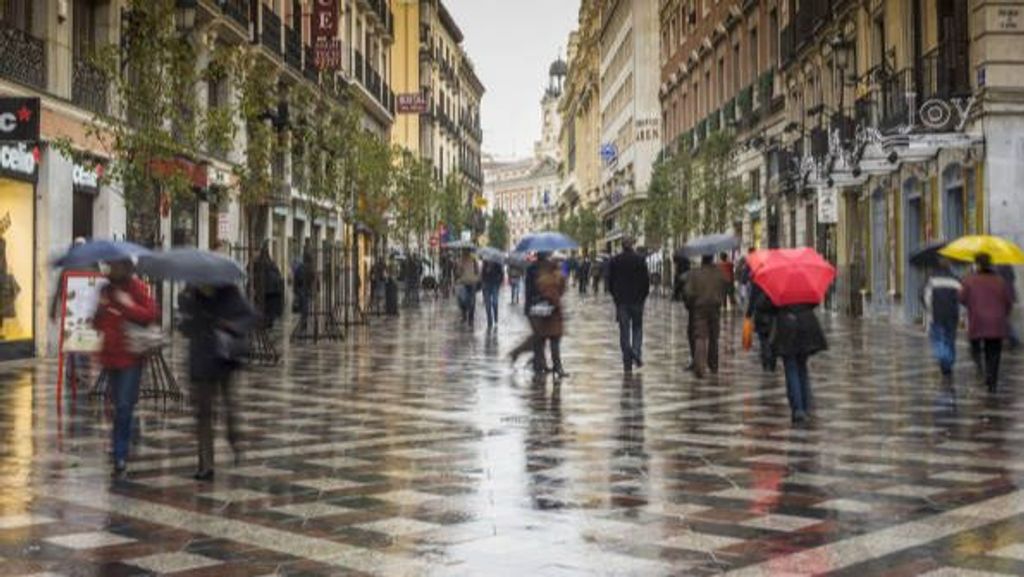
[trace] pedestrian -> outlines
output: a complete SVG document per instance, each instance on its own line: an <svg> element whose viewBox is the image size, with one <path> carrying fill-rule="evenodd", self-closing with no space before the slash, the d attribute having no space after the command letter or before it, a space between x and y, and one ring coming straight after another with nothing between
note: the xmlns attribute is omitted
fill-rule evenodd
<svg viewBox="0 0 1024 577"><path fill-rule="evenodd" d="M269 241L265 241L257 258L254 262L251 278L253 294L256 304L256 308L262 318L264 328L270 329L283 312L284 302L284 281L280 271L270 253Z"/></svg>
<svg viewBox="0 0 1024 577"><path fill-rule="evenodd" d="M616 309L616 317L619 327L619 338L624 372L631 373L634 365L638 368L642 368L643 316L645 302L650 292L650 277L646 262L634 249L634 241L630 238L623 238L622 243L623 250L610 261L608 283Z"/></svg>
<svg viewBox="0 0 1024 577"><path fill-rule="evenodd" d="M458 267L458 292L457 296L462 316L462 323L472 326L475 318L476 292L480 283L480 272L479 265L471 252L467 251L462 254Z"/></svg>
<svg viewBox="0 0 1024 577"><path fill-rule="evenodd" d="M777 359L772 349L770 337L777 313L777 309L760 286L752 282L750 286L746 313L746 317L752 320L758 338L759 354L762 369L767 372L774 372L777 364Z"/></svg>
<svg viewBox="0 0 1024 577"><path fill-rule="evenodd" d="M736 298L735 275L735 268L729 257L728 253L722 252L719 257L719 261L718 265L726 282L724 298L726 308L729 310L736 307L737 303Z"/></svg>
<svg viewBox="0 0 1024 577"><path fill-rule="evenodd" d="M672 301L684 301L684 293L686 277L691 267L690 260L679 254L673 255L673 288Z"/></svg>
<svg viewBox="0 0 1024 577"><path fill-rule="evenodd" d="M123 478L126 474L134 411L138 399L144 358L133 351L132 334L134 327L145 327L155 322L158 315L155 302L149 293L148 287L134 274L134 264L128 260L109 262L108 284L101 289L97 310L92 323L103 338L98 360L106 373L109 394L113 401L115 414L112 435L113 474L115 478Z"/></svg>
<svg viewBox="0 0 1024 577"><path fill-rule="evenodd" d="M504 268L500 263L488 261L484 263L482 270L482 287L483 297L487 319L487 325L489 330L496 326L498 321L498 308L499 292L504 279Z"/></svg>
<svg viewBox="0 0 1024 577"><path fill-rule="evenodd" d="M592 290L595 296L600 294L601 285L604 275L604 263L607 262L599 257L593 264L591 272L592 282L593 283Z"/></svg>
<svg viewBox="0 0 1024 577"><path fill-rule="evenodd" d="M561 299L566 287L566 279L558 264L551 260L549 253L538 253L537 260L527 268L525 278L525 311L531 325L531 335L510 352L510 360L514 364L520 355L529 350L534 351L532 364L535 377L539 377L550 370L558 380L568 376L563 367L560 354L560 343L564 328L564 317L561 305ZM545 343L549 343L552 364L550 369L546 366Z"/></svg>
<svg viewBox="0 0 1024 577"><path fill-rule="evenodd" d="M508 282L510 289L510 304L518 304L520 299L522 272L521 267L509 265L508 270Z"/></svg>
<svg viewBox="0 0 1024 577"><path fill-rule="evenodd" d="M231 388L231 376L240 367L247 350L249 333L257 317L256 312L234 284L218 287L189 285L179 296L179 310L184 317L178 328L189 341L189 373L191 385L191 398L195 408L198 462L194 478L199 481L212 481L214 476L214 401L219 397L226 428L227 439L234 454L236 463L240 461L239 436Z"/></svg>
<svg viewBox="0 0 1024 577"><path fill-rule="evenodd" d="M580 262L577 274L577 281L579 294L586 295L589 282L590 282L591 268L592 264L589 258L586 257Z"/></svg>
<svg viewBox="0 0 1024 577"><path fill-rule="evenodd" d="M694 370L697 378L703 378L709 369L713 374L718 372L718 343L720 328L721 308L725 299L727 281L721 269L715 266L712 255L704 255L701 260L701 266L688 274L686 289L686 298L693 325L694 349Z"/></svg>
<svg viewBox="0 0 1024 577"><path fill-rule="evenodd" d="M791 411L791 418L794 425L808 422L811 403L811 384L809 378L808 360L813 355L827 349L827 342L814 310L815 305L794 305L779 308L776 316L772 339L772 348L775 355L782 358L786 378L787 396Z"/></svg>
<svg viewBox="0 0 1024 577"><path fill-rule="evenodd" d="M747 307L751 298L752 282L752 272L749 265L748 256L755 251L754 247L749 247L746 255L741 257L736 264L736 278L738 286L739 300L741 306Z"/></svg>
<svg viewBox="0 0 1024 577"><path fill-rule="evenodd" d="M959 294L962 287L960 281L953 272L949 261L940 256L922 292L922 300L926 315L926 323L934 357L938 361L942 377L951 377L956 357L956 335L959 323Z"/></svg>
<svg viewBox="0 0 1024 577"><path fill-rule="evenodd" d="M968 318L968 331L972 358L979 372L983 374L989 391L994 393L997 388L1000 361L1003 341L1009 334L1008 320L1013 306L1013 298L1008 284L993 268L989 254L980 253L975 260L976 270L963 281L960 293L960 302L967 308Z"/></svg>

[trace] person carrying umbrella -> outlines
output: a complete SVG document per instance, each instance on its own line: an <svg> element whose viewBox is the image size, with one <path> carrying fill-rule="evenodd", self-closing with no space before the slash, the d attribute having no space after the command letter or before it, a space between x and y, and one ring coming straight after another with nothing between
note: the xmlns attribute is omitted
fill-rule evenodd
<svg viewBox="0 0 1024 577"><path fill-rule="evenodd" d="M564 319L561 303L561 298L565 291L566 281L557 263L550 259L550 253L538 252L536 261L526 269L525 310L530 322L532 334L510 352L510 361L514 364L520 355L529 350L533 350L533 371L536 378L548 371L545 356L545 343L550 343L552 361L551 370L557 378L563 378L568 376L563 367L560 355L560 341L564 331Z"/></svg>
<svg viewBox="0 0 1024 577"><path fill-rule="evenodd" d="M693 324L694 348L691 353L694 358L694 372L698 378L703 378L709 368L712 373L718 372L718 341L719 337L721 308L724 302L727 282L721 270L714 265L713 255L707 254L702 256L700 268L689 273L685 290L685 298Z"/></svg>
<svg viewBox="0 0 1024 577"><path fill-rule="evenodd" d="M465 251L460 259L458 273L458 292L457 296L462 316L462 322L471 326L473 325L475 314L476 293L480 280L480 272L479 265L470 251Z"/></svg>
<svg viewBox="0 0 1024 577"><path fill-rule="evenodd" d="M504 279L504 268L500 262L496 262L492 260L484 261L482 272L482 287L483 297L487 319L488 330L492 329L498 322L498 302L499 292Z"/></svg>
<svg viewBox="0 0 1024 577"><path fill-rule="evenodd" d="M220 398L227 431L227 439L235 454L236 462L240 460L239 437L231 391L231 376L241 365L247 344L248 333L253 328L257 315L236 285L230 284L219 286L190 284L179 296L179 309L184 317L178 328L189 340L189 373L192 386L192 399L195 406L196 430L198 445L198 464L194 479L201 481L211 481L214 476L213 404L216 397Z"/></svg>
<svg viewBox="0 0 1024 577"><path fill-rule="evenodd" d="M650 291L650 280L648 268L644 259L638 255L634 249L634 242L632 238L622 238L623 251L610 261L608 283L616 308L616 317L619 327L619 338L624 372L629 373L633 371L633 366L642 367L643 316L645 303Z"/></svg>
<svg viewBox="0 0 1024 577"><path fill-rule="evenodd" d="M948 259L937 257L932 268L932 273L922 292L922 301L926 314L929 338L931 343L933 355L938 362L943 377L951 376L956 356L956 335L959 322L959 294L962 287L960 281L953 272Z"/></svg>
<svg viewBox="0 0 1024 577"><path fill-rule="evenodd" d="M972 358L979 371L983 374L989 391L995 392L998 385L998 379L1003 340L1009 335L1008 322L1013 306L1013 296L1007 283L993 268L991 255L985 253L980 253L975 256L976 271L964 279L959 297L960 302L968 309L968 331Z"/></svg>
<svg viewBox="0 0 1024 577"><path fill-rule="evenodd" d="M132 325L147 326L156 321L158 316L156 304L147 287L136 275L132 260L125 259L109 262L108 283L100 292L99 303L92 323L103 337L98 360L106 372L115 413L112 434L113 472L114 478L123 478L128 470L126 464L130 446L134 409L138 401L142 372L143 358L132 350L129 333Z"/></svg>

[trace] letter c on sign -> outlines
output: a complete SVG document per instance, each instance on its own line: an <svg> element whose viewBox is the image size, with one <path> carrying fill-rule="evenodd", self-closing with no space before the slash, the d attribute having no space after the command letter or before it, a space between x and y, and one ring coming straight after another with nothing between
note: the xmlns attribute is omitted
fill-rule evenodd
<svg viewBox="0 0 1024 577"><path fill-rule="evenodd" d="M5 132L13 132L17 127L17 118L13 113L8 112L0 114L0 131Z"/></svg>

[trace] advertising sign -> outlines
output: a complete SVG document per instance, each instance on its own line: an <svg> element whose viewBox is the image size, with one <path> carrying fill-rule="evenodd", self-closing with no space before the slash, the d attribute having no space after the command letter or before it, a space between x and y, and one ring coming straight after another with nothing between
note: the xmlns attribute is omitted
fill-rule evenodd
<svg viewBox="0 0 1024 577"><path fill-rule="evenodd" d="M7 142L29 142L39 140L40 127L40 98L27 98L1 97L0 102L0 141Z"/></svg>
<svg viewBox="0 0 1024 577"><path fill-rule="evenodd" d="M399 114L423 114L429 112L429 101L426 95L419 93L405 93L396 95L396 109Z"/></svg>
<svg viewBox="0 0 1024 577"><path fill-rule="evenodd" d="M338 21L339 13L337 0L314 0L311 19L312 36L315 66L320 70L340 68L343 51L341 41L338 37Z"/></svg>

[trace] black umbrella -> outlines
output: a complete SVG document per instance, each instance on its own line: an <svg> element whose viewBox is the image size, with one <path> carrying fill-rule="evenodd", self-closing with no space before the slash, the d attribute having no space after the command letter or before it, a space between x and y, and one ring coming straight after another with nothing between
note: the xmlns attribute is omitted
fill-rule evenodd
<svg viewBox="0 0 1024 577"><path fill-rule="evenodd" d="M944 258L938 252L946 247L948 243L944 241L940 241L928 245L915 251L911 256L909 260L912 265L920 267L929 267L937 265L940 258Z"/></svg>
<svg viewBox="0 0 1024 577"><path fill-rule="evenodd" d="M736 249L740 246L740 241L735 235L727 234L715 234L695 238L691 240L676 253L683 258L689 258L701 256L714 255L723 252L728 252Z"/></svg>
<svg viewBox="0 0 1024 577"><path fill-rule="evenodd" d="M246 275L240 264L225 256L215 253L187 248L154 253L139 258L138 269L141 274L157 279L177 281L206 285L229 285L239 282Z"/></svg>

